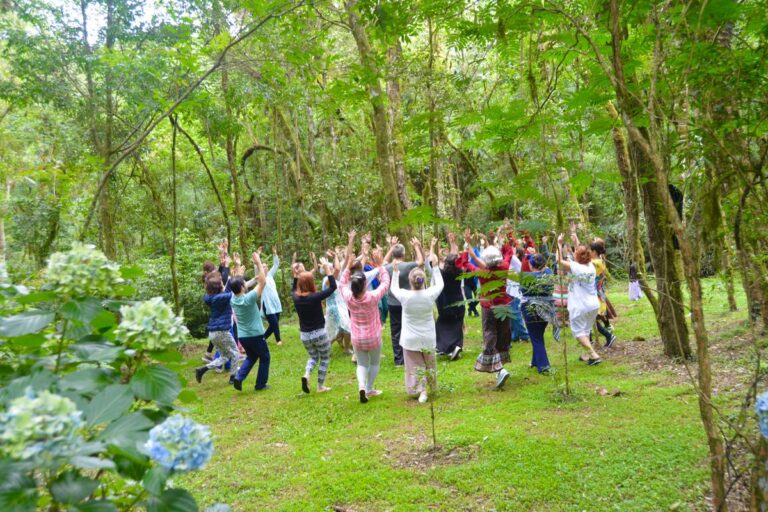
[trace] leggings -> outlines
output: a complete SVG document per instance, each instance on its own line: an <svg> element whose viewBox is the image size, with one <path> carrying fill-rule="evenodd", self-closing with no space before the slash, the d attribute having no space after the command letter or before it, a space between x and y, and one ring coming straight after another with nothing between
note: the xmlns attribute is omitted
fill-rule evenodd
<svg viewBox="0 0 768 512"><path fill-rule="evenodd" d="M324 328L310 333L301 332L302 342L309 355L305 368L306 375L310 375L316 365L318 368L318 386L322 387L324 383L330 363L331 344Z"/></svg>
<svg viewBox="0 0 768 512"><path fill-rule="evenodd" d="M368 393L374 389L374 383L380 367L381 346L372 350L362 350L355 348L355 353L357 361L357 377L360 390L364 390Z"/></svg>

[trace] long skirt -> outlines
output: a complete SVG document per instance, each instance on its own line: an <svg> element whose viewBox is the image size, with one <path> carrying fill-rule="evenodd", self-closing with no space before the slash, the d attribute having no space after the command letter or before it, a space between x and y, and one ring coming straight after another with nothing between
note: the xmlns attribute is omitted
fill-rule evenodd
<svg viewBox="0 0 768 512"><path fill-rule="evenodd" d="M484 346L483 350L476 360L475 370L480 372L495 373L499 371L503 368L504 363L509 362L510 358L509 350L511 342L511 334L509 317L497 318L492 308L488 308L482 307L482 322L483 340ZM502 307L508 308L508 306L495 306Z"/></svg>
<svg viewBox="0 0 768 512"><path fill-rule="evenodd" d="M464 333L463 329L465 312L464 306L459 308L448 308L438 313L438 317L435 323L436 331L436 339L437 353L442 354L451 354L457 346L463 349L464 341Z"/></svg>
<svg viewBox="0 0 768 512"><path fill-rule="evenodd" d="M422 392L427 390L427 383L430 382L432 389L436 389L436 364L435 353L431 351L415 351L404 349L405 381L406 390L409 395L418 395Z"/></svg>

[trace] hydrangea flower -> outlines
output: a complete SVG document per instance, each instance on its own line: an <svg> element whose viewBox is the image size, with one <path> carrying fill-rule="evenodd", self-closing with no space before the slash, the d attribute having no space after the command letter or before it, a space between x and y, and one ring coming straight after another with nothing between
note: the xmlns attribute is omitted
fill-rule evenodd
<svg viewBox="0 0 768 512"><path fill-rule="evenodd" d="M152 428L149 433L149 440L145 443L145 448L152 459L166 469L178 472L186 472L202 468L210 458L213 452L213 445L208 427L197 423L190 419L180 415L176 415L168 418L162 423Z"/></svg>
<svg viewBox="0 0 768 512"><path fill-rule="evenodd" d="M156 297L149 300L141 302L131 306L122 306L120 310L122 316L122 320L116 332L116 336L128 344L137 344L148 350L163 350L169 346L183 341L188 332L181 318L177 317L161 297Z"/></svg>
<svg viewBox="0 0 768 512"><path fill-rule="evenodd" d="M217 503L206 508L204 512L232 512L232 509L227 504Z"/></svg>
<svg viewBox="0 0 768 512"><path fill-rule="evenodd" d="M46 282L50 284L63 294L77 297L88 296L102 296L107 295L111 292L113 287L123 282L118 264L110 261L104 254L93 246L75 243L70 251L55 253L50 257L45 274Z"/></svg>
<svg viewBox="0 0 768 512"><path fill-rule="evenodd" d="M37 393L28 387L24 395L11 401L8 410L0 414L0 450L14 459L34 462L37 466L50 467L57 460L72 455L83 439L76 433L83 424L82 414L77 408L74 402L65 397L45 391Z"/></svg>
<svg viewBox="0 0 768 512"><path fill-rule="evenodd" d="M757 414L759 422L759 428L761 432L764 437L768 438L768 390L757 397L755 405L755 410Z"/></svg>

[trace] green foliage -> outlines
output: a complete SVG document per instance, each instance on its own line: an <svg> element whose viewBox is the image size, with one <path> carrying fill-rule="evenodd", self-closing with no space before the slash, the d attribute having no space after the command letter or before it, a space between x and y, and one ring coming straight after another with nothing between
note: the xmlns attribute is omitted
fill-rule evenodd
<svg viewBox="0 0 768 512"><path fill-rule="evenodd" d="M76 245L70 252L52 255L44 287L53 288L56 293L40 292L5 283L0 291L0 350L4 355L0 368L0 509L22 511L45 510L114 511L138 504L150 510L198 510L194 498L181 488L170 488L168 471L163 479L156 478L155 453L144 448L151 429L164 426L174 410L174 403L182 390L182 383L171 367L148 363L145 353L171 361L181 360L177 350L187 330L160 298L121 307L123 321L118 323L115 311L120 302L111 300L116 284L135 272L122 270L93 248ZM168 440L181 434L167 429ZM192 391L186 390L188 401L195 398Z"/></svg>

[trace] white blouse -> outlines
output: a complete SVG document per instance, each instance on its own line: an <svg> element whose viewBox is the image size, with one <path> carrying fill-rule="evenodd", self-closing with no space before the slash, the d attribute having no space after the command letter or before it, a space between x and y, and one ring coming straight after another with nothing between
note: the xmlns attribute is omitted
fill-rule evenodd
<svg viewBox="0 0 768 512"><path fill-rule="evenodd" d="M444 287L444 282L439 268L432 268L432 281L430 287L422 290L407 290L399 287L399 271L393 273L393 278L391 282L391 292L400 302L402 306L402 329L400 339L400 344L403 349L414 351L428 350L433 352L436 348L436 342L435 323L433 313L433 306Z"/></svg>

